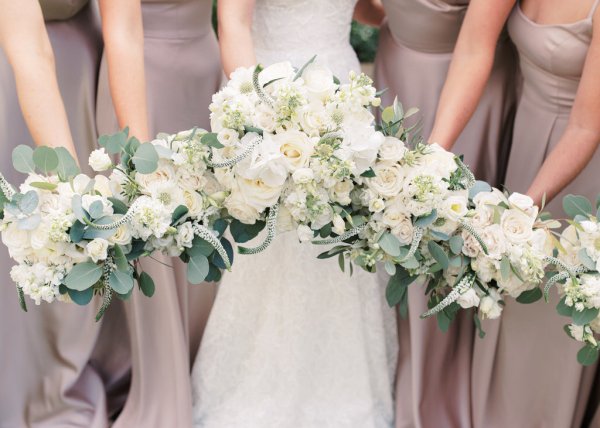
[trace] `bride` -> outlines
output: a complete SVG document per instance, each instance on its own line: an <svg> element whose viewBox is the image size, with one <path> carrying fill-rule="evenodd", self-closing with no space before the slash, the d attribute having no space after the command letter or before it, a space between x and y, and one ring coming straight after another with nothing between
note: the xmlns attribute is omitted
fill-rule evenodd
<svg viewBox="0 0 600 428"><path fill-rule="evenodd" d="M394 423L392 393L397 351L395 312L386 305L384 292L373 275L356 268L353 277L341 272L335 261L315 258L324 249L299 244L295 233L279 235L265 252L253 257L237 256L233 271L224 275L193 370L194 424L199 427L388 427ZM369 1L344 0L219 0L219 32L223 64L227 75L240 66L288 61L298 68L316 53L317 61L331 68L342 81L346 79L350 70L359 70L358 60L349 43L350 24L355 6L362 16L373 21L380 21L379 9L370 9Z"/></svg>

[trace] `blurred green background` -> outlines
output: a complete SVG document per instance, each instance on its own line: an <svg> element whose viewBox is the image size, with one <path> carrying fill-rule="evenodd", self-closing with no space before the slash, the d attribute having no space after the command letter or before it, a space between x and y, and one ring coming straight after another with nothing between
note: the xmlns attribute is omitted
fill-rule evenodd
<svg viewBox="0 0 600 428"><path fill-rule="evenodd" d="M379 33L378 29L371 27L362 25L353 21L351 29L351 43L355 50L360 61L364 63L369 63L373 62L376 54ZM217 24L217 19L216 8L217 0L213 0L213 24L216 32Z"/></svg>

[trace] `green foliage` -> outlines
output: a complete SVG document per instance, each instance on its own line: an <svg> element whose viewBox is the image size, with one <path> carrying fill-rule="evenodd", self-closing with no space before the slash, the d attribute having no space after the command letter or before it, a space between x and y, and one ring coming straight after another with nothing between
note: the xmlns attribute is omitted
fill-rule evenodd
<svg viewBox="0 0 600 428"><path fill-rule="evenodd" d="M405 318L408 312L408 286L416 280L418 276L411 276L407 270L400 266L397 266L396 272L389 280L386 290L386 299L391 308L399 304L399 312L402 317Z"/></svg>
<svg viewBox="0 0 600 428"><path fill-rule="evenodd" d="M12 160L14 168L19 172L27 174L35 171L35 164L33 160L33 150L31 147L24 145L19 145L13 150L12 155Z"/></svg>
<svg viewBox="0 0 600 428"><path fill-rule="evenodd" d="M150 275L145 272L141 272L138 279L138 283L141 290L144 295L148 297L153 297L155 290L155 284L153 280Z"/></svg>
<svg viewBox="0 0 600 428"><path fill-rule="evenodd" d="M80 170L75 160L68 151L68 150L63 147L59 147L54 149L57 155L58 159L58 164L57 171L60 181L66 182L80 173Z"/></svg>
<svg viewBox="0 0 600 428"><path fill-rule="evenodd" d="M264 221L258 221L252 225L242 223L235 218L230 225L230 231L235 242L240 243L244 243L256 237L264 228L266 224Z"/></svg>
<svg viewBox="0 0 600 428"><path fill-rule="evenodd" d="M115 270L110 273L109 278L109 284L112 289L117 293L121 295L125 295L129 293L133 288L134 284L134 280L133 275L131 271L123 272L119 270Z"/></svg>
<svg viewBox="0 0 600 428"><path fill-rule="evenodd" d="M54 149L45 146L41 146L36 148L33 153L33 160L36 167L40 171L45 174L49 174L57 169L59 162L58 156L54 150Z"/></svg>
<svg viewBox="0 0 600 428"><path fill-rule="evenodd" d="M149 174L153 172L157 169L158 165L158 154L153 144L149 143L144 143L139 146L135 152L135 154L132 158L132 161L137 171L142 174Z"/></svg>
<svg viewBox="0 0 600 428"><path fill-rule="evenodd" d="M541 289L537 286L536 288L522 292L516 299L517 302L524 304L528 304L533 303L539 300L543 297L543 293Z"/></svg>
<svg viewBox="0 0 600 428"><path fill-rule="evenodd" d="M581 348L577 355L577 359L580 364L587 366L594 364L597 360L599 355L599 351L598 347L593 346L587 343L583 348Z"/></svg>
<svg viewBox="0 0 600 428"><path fill-rule="evenodd" d="M351 27L350 41L360 61L368 63L374 62L377 50L379 34L379 30L373 27L360 24L354 20Z"/></svg>
<svg viewBox="0 0 600 428"><path fill-rule="evenodd" d="M393 257L400 257L400 252L401 244L397 237L390 233L386 231L381 237L378 242L382 250L386 252L389 255Z"/></svg>
<svg viewBox="0 0 600 428"><path fill-rule="evenodd" d="M90 287L82 291L71 289L67 289L67 292L72 301L79 305L84 306L88 304L92 300L94 293L93 287Z"/></svg>
<svg viewBox="0 0 600 428"><path fill-rule="evenodd" d="M575 195L569 194L563 198L563 208L565 212L569 217L573 218L578 215L587 216L591 215L592 211L592 205L590 201L586 198L582 196Z"/></svg>
<svg viewBox="0 0 600 428"><path fill-rule="evenodd" d="M207 276L209 272L209 262L207 257L202 254L198 253L190 256L189 262L187 266L187 275L188 281L192 284L199 284L203 282Z"/></svg>
<svg viewBox="0 0 600 428"><path fill-rule="evenodd" d="M73 290L82 291L92 286L98 282L102 276L102 267L92 262L84 262L86 263L81 263L74 266L66 277L64 282L66 287Z"/></svg>

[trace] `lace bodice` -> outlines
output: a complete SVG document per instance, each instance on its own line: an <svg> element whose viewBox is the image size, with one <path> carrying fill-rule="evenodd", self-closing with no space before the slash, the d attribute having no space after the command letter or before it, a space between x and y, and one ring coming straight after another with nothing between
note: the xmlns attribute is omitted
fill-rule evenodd
<svg viewBox="0 0 600 428"><path fill-rule="evenodd" d="M253 40L258 61L265 64L288 60L295 66L301 66L313 56L317 54L317 61L331 67L336 75L342 80L346 80L349 69L359 71L359 62L349 42L351 21L356 0L257 0L254 11Z"/></svg>

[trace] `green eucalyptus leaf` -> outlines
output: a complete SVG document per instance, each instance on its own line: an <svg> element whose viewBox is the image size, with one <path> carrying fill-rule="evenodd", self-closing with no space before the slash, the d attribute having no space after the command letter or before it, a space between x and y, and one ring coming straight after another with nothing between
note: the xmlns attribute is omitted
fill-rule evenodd
<svg viewBox="0 0 600 428"><path fill-rule="evenodd" d="M586 198L582 196L569 194L563 198L563 208L565 212L568 216L573 218L578 215L582 215L586 217L592 214L592 206L590 201Z"/></svg>
<svg viewBox="0 0 600 428"><path fill-rule="evenodd" d="M102 268L101 266L91 262L86 262L75 265L67 275L64 282L67 288L75 290L82 291L92 286L98 282L102 276Z"/></svg>
<svg viewBox="0 0 600 428"><path fill-rule="evenodd" d="M128 273L130 271L130 267L124 252L123 248L119 245L115 244L113 252L113 258L118 270L122 272Z"/></svg>
<svg viewBox="0 0 600 428"><path fill-rule="evenodd" d="M140 145L132 159L133 164L134 164L137 171L142 174L149 174L153 172L157 169L158 165L158 154L154 146L150 143L145 143Z"/></svg>
<svg viewBox="0 0 600 428"><path fill-rule="evenodd" d="M124 130L112 135L103 135L99 137L98 141L99 147L104 147L109 154L116 154L120 153L125 146L127 142L128 132L128 128L125 128Z"/></svg>
<svg viewBox="0 0 600 428"><path fill-rule="evenodd" d="M209 132L202 136L200 142L201 140L201 143L207 146L219 149L224 148L224 144L220 143L217 137L218 134L216 133Z"/></svg>
<svg viewBox="0 0 600 428"><path fill-rule="evenodd" d="M128 209L127 205L125 203L118 199L113 197L109 197L108 200L112 203L113 211L116 214L124 215L127 213Z"/></svg>
<svg viewBox="0 0 600 428"><path fill-rule="evenodd" d="M89 220L88 216L84 209L82 207L82 199L81 195L77 194L76 193L73 197L72 202L72 209L73 213L77 219L78 220L83 223L86 223L87 220Z"/></svg>
<svg viewBox="0 0 600 428"><path fill-rule="evenodd" d="M52 191L56 189L57 188L57 184L46 182L32 182L31 181L30 186L43 190Z"/></svg>
<svg viewBox="0 0 600 428"><path fill-rule="evenodd" d="M580 364L587 366L594 364L598 360L599 352L598 348L589 344L587 344L577 352L577 359Z"/></svg>
<svg viewBox="0 0 600 428"><path fill-rule="evenodd" d="M452 252L453 253L457 255L461 254L464 243L464 241L462 237L457 235L458 236L452 236L449 241L449 245Z"/></svg>
<svg viewBox="0 0 600 428"><path fill-rule="evenodd" d="M469 198L472 199L478 194L482 192L488 192L492 190L492 189L491 185L486 182L478 180L476 180L474 185L469 190Z"/></svg>
<svg viewBox="0 0 600 428"><path fill-rule="evenodd" d="M36 191L31 190L26 193L17 201L17 205L20 211L25 214L30 214L34 212L37 207L39 203L39 197Z"/></svg>
<svg viewBox="0 0 600 428"><path fill-rule="evenodd" d="M596 270L596 264L590 256L589 256L586 248L581 248L578 253L578 257L582 264L588 269L594 271Z"/></svg>
<svg viewBox="0 0 600 428"><path fill-rule="evenodd" d="M373 169L371 168L369 168L361 174L360 175L361 177L372 178L376 176L376 175Z"/></svg>
<svg viewBox="0 0 600 428"><path fill-rule="evenodd" d="M509 260L506 256L504 257L503 257L501 261L500 266L501 275L503 280L508 280L510 276L511 272L511 265Z"/></svg>
<svg viewBox="0 0 600 428"><path fill-rule="evenodd" d="M574 324L581 326L588 324L592 321L599 315L600 309L596 308L586 308L582 311L573 310L572 315L572 319Z"/></svg>
<svg viewBox="0 0 600 428"><path fill-rule="evenodd" d="M13 150L12 154L12 158L13 166L17 171L22 173L27 174L31 173L35 171L35 164L33 158L33 150L31 147L24 145L19 145Z"/></svg>
<svg viewBox="0 0 600 428"><path fill-rule="evenodd" d="M401 303L401 301L407 297L407 289L409 285L417 279L417 276L411 276L408 271L400 266L397 266L396 272L389 280L386 290L386 299L390 307L396 306Z"/></svg>
<svg viewBox="0 0 600 428"><path fill-rule="evenodd" d="M131 272L124 272L118 270L112 271L109 276L109 282L110 286L115 292L119 294L124 295L128 294L132 289L134 285L134 280L133 276Z"/></svg>
<svg viewBox="0 0 600 428"><path fill-rule="evenodd" d="M384 267L387 273L392 276L395 275L396 271L396 266L392 261L388 260L387 260L384 265Z"/></svg>
<svg viewBox="0 0 600 428"><path fill-rule="evenodd" d="M217 282L221 280L222 275L222 271L214 265L210 263L209 272L209 273L205 279L206 282Z"/></svg>
<svg viewBox="0 0 600 428"><path fill-rule="evenodd" d="M303 73L308 66L314 62L317 56L315 54L311 59L306 62L296 73L293 79L293 81L294 81L301 77Z"/></svg>
<svg viewBox="0 0 600 428"><path fill-rule="evenodd" d="M18 220L18 228L21 230L32 230L36 229L41 221L41 217L39 213L35 213L37 214L29 215L28 217L24 218Z"/></svg>
<svg viewBox="0 0 600 428"><path fill-rule="evenodd" d="M187 213L188 215L189 209L184 205L179 205L174 211L172 215L172 220L171 224L174 225L178 223Z"/></svg>
<svg viewBox="0 0 600 428"><path fill-rule="evenodd" d="M195 254L191 256L189 262L187 266L187 275L188 281L192 284L199 284L203 282L206 278L209 272L209 263L207 257L201 254Z"/></svg>
<svg viewBox="0 0 600 428"><path fill-rule="evenodd" d="M151 276L147 272L142 272L138 279L138 283L143 294L148 297L153 297L155 290L155 284Z"/></svg>
<svg viewBox="0 0 600 428"><path fill-rule="evenodd" d="M447 269L449 265L449 260L448 256L442 247L433 241L428 241L428 247L429 251L433 257L443 270Z"/></svg>
<svg viewBox="0 0 600 428"><path fill-rule="evenodd" d="M80 173L80 170L75 160L71 155L68 150L63 147L54 148L58 158L58 164L57 171L60 181L66 182Z"/></svg>
<svg viewBox="0 0 600 428"><path fill-rule="evenodd" d="M432 224L437 218L437 210L433 208L432 212L426 215L420 217L415 220L415 226L421 227L423 228L428 226Z"/></svg>
<svg viewBox="0 0 600 428"><path fill-rule="evenodd" d="M381 114L381 117L384 123L390 123L394 122L395 116L395 114L393 106L389 106L385 108L384 108Z"/></svg>
<svg viewBox="0 0 600 428"><path fill-rule="evenodd" d="M93 297L94 291L93 286L81 291L67 288L67 292L72 301L78 305L83 306L89 304Z"/></svg>
<svg viewBox="0 0 600 428"><path fill-rule="evenodd" d="M102 217L104 213L104 206L102 202L98 200L91 203L89 207L88 211L90 215L93 219L98 219Z"/></svg>
<svg viewBox="0 0 600 428"><path fill-rule="evenodd" d="M233 247L227 239L223 237L220 241L226 252L230 261L233 265L234 258L234 254ZM221 269L228 269L224 261L220 254L216 251L214 251L211 259L212 263Z"/></svg>
<svg viewBox="0 0 600 428"><path fill-rule="evenodd" d="M397 237L390 233L386 231L381 237L378 242L378 243L382 250L392 257L396 257L400 256L400 252L401 244Z"/></svg>
<svg viewBox="0 0 600 428"><path fill-rule="evenodd" d="M202 255L206 257L210 256L214 251L213 246L209 242L198 236L195 236L192 242L192 247L187 249L187 253L192 257L198 255Z"/></svg>
<svg viewBox="0 0 600 428"><path fill-rule="evenodd" d="M44 146L40 146L35 149L33 153L33 160L36 167L38 169L44 174L48 174L56 170L58 166L59 162L58 157L54 149Z"/></svg>
<svg viewBox="0 0 600 428"><path fill-rule="evenodd" d="M566 302L566 297L563 297L558 303L556 308L559 315L568 317L572 317L574 310L575 309L571 306L566 305L565 300Z"/></svg>
<svg viewBox="0 0 600 428"><path fill-rule="evenodd" d="M523 304L528 304L533 303L539 300L543 297L543 293L541 289L538 287L535 288L530 290L524 291L516 298L516 301Z"/></svg>
<svg viewBox="0 0 600 428"><path fill-rule="evenodd" d="M230 231L233 238L235 242L239 243L243 243L247 242L257 236L264 229L265 225L265 221L258 221L254 224L251 225L242 223L234 218L230 225Z"/></svg>
<svg viewBox="0 0 600 428"><path fill-rule="evenodd" d="M476 327L476 329L478 333L479 338L482 339L484 338L486 334L482 327L480 318L479 317L476 311L474 314L474 323Z"/></svg>
<svg viewBox="0 0 600 428"><path fill-rule="evenodd" d="M86 226L86 225L78 220L76 220L71 227L69 232L70 238L70 240L74 243L78 243L82 241L84 234Z"/></svg>

